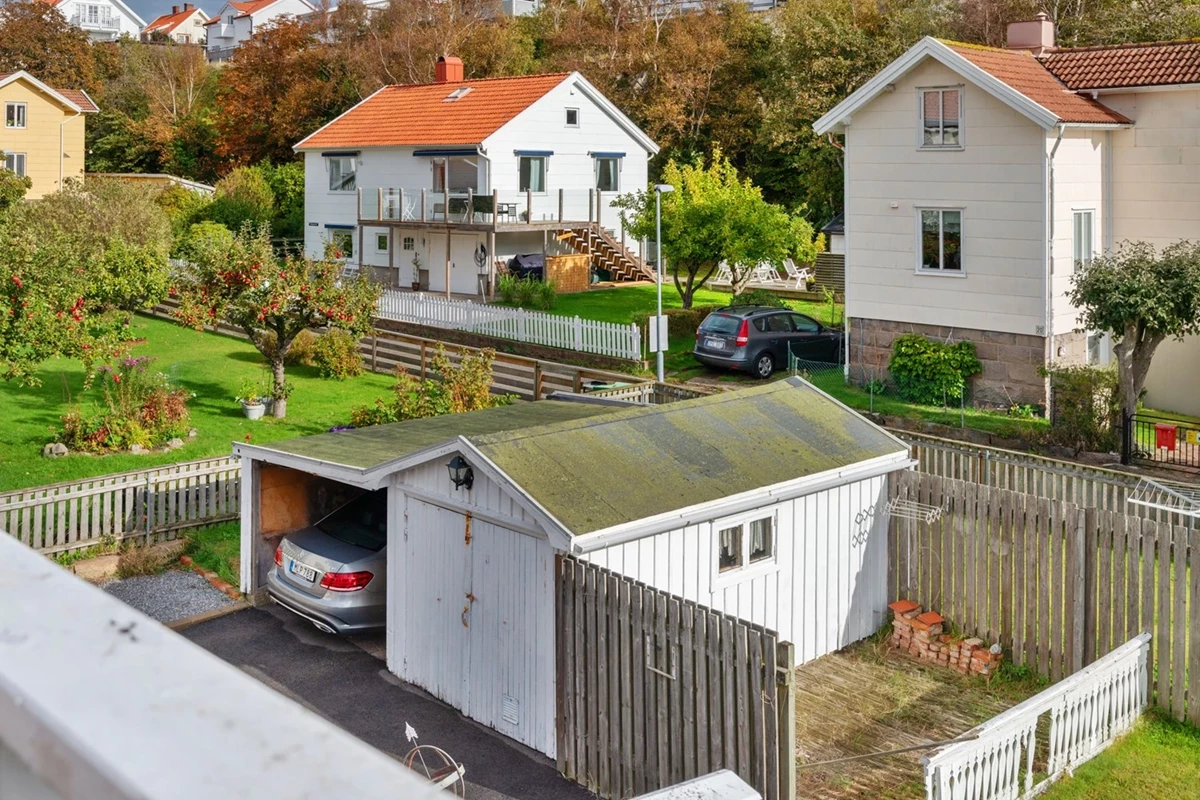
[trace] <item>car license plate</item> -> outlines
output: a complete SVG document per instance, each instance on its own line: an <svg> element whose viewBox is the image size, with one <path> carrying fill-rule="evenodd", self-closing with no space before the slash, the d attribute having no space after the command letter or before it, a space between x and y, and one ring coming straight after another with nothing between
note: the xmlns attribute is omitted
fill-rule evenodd
<svg viewBox="0 0 1200 800"><path fill-rule="evenodd" d="M289 571L309 582L313 582L316 577L316 570L313 568L292 560L289 565Z"/></svg>
<svg viewBox="0 0 1200 800"><path fill-rule="evenodd" d="M723 340L710 338L706 338L705 342L705 346L711 349L721 350L725 349L725 344Z"/></svg>

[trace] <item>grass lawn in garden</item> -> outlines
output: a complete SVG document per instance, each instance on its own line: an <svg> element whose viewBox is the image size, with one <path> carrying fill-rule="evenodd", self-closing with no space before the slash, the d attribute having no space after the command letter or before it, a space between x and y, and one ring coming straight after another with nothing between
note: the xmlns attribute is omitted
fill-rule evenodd
<svg viewBox="0 0 1200 800"><path fill-rule="evenodd" d="M239 585L240 533L240 522L235 520L217 525L186 531L187 552L199 566L217 573L221 578L235 587Z"/></svg>
<svg viewBox="0 0 1200 800"><path fill-rule="evenodd" d="M1059 781L1042 796L1046 800L1167 800L1200 797L1200 729L1176 722L1154 712L1146 714L1135 729L1075 771L1074 776Z"/></svg>
<svg viewBox="0 0 1200 800"><path fill-rule="evenodd" d="M168 374L174 382L197 395L190 402L191 424L199 434L176 451L143 455L119 454L100 456L73 454L61 459L46 459L40 454L71 402L94 405L104 401L99 384L84 392L81 363L60 358L43 364L37 373L43 385L30 389L9 381L0 383L0 491L35 486L201 458L230 454L233 441L264 442L323 432L332 426L346 424L352 407L389 393L394 380L390 376L370 373L342 382L320 378L314 368L296 366L286 369L293 388L286 419L247 420L234 398L243 380L262 380L265 374L262 356L247 341L217 334L191 330L165 320L136 316L132 322L135 336L146 340L133 348L132 355L155 357L152 368Z"/></svg>

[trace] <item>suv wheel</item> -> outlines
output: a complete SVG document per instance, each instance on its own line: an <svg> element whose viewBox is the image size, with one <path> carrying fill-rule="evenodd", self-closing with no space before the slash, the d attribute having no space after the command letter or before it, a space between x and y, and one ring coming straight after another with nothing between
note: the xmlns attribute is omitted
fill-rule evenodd
<svg viewBox="0 0 1200 800"><path fill-rule="evenodd" d="M760 378L765 379L770 377L774 370L774 357L768 352L764 352L759 355L754 364L754 373Z"/></svg>

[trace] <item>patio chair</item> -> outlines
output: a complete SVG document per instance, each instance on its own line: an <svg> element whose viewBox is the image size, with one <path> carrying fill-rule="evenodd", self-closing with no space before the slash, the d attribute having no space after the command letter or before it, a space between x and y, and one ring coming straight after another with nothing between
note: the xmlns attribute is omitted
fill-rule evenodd
<svg viewBox="0 0 1200 800"><path fill-rule="evenodd" d="M768 285L782 283L783 281L779 276L777 269L772 265L768 263L761 263L754 268L752 275L752 282Z"/></svg>
<svg viewBox="0 0 1200 800"><path fill-rule="evenodd" d="M812 277L812 272L807 268L799 268L791 258L787 258L784 262L785 269L789 280L794 282L794 288L798 290L805 290Z"/></svg>
<svg viewBox="0 0 1200 800"><path fill-rule="evenodd" d="M722 261L718 266L716 274L713 279L713 283L724 284L733 284L733 278L732 271L726 262Z"/></svg>

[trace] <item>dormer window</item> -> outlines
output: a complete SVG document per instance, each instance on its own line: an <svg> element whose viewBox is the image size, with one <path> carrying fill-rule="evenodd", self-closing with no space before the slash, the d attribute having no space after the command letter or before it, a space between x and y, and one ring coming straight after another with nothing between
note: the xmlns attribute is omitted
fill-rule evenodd
<svg viewBox="0 0 1200 800"><path fill-rule="evenodd" d="M962 87L923 88L918 91L920 123L920 147L924 149L957 149L962 147Z"/></svg>
<svg viewBox="0 0 1200 800"><path fill-rule="evenodd" d="M443 102L452 102L457 100L469 93L473 89L470 87L460 87L455 89L445 98Z"/></svg>

